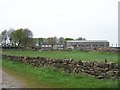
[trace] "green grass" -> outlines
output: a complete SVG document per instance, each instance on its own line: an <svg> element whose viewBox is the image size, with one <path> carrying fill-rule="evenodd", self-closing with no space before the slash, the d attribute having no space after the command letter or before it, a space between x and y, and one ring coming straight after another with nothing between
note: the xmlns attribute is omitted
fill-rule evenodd
<svg viewBox="0 0 120 90"><path fill-rule="evenodd" d="M14 55L31 56L34 56L32 57L37 56L52 58L62 58L60 59L68 58L68 59L72 58L76 60L79 60L92 61L94 60L103 61L106 59L109 61L116 62L118 62L118 53L106 52L91 52L77 51L26 51L12 50L7 50L3 51L3 54Z"/></svg>
<svg viewBox="0 0 120 90"><path fill-rule="evenodd" d="M71 88L117 88L118 86L118 80L101 80L97 79L94 77L89 76L85 75L69 74L65 72L61 71L63 70L58 70L51 67L44 67L40 68L36 67L33 67L29 65L24 64L20 62L6 60L2 60L3 68L9 69L10 71L14 71L18 75L23 76L31 80L29 82L37 83L38 87L42 84L43 85L49 87L54 87ZM32 84L28 86L33 87L31 86L35 84L33 84Z"/></svg>
<svg viewBox="0 0 120 90"><path fill-rule="evenodd" d="M43 86L52 87L56 87L73 88L107 88L118 87L118 81L116 80L100 80L90 76L86 75L69 74L61 70L57 70L51 67L43 67L41 68L33 67L29 65L24 64L19 62L3 60L2 62L3 64L2 66L7 69L14 72L18 75L23 76L31 81L27 82L27 83L31 85L27 85L33 87L35 86L38 87L42 84ZM51 58L58 58L62 59L67 58L72 58L76 60L80 60L93 61L91 60L104 61L105 59L109 60L107 61L118 62L118 53L104 52L93 52L75 51L26 51L10 50L7 50L3 51L3 54L11 55L15 55L20 56L18 55L25 56L35 57L37 56ZM36 84L32 84L37 82L37 86ZM29 82L34 82L32 83L29 83Z"/></svg>
<svg viewBox="0 0 120 90"><path fill-rule="evenodd" d="M0 69L2 66L2 59L0 59Z"/></svg>

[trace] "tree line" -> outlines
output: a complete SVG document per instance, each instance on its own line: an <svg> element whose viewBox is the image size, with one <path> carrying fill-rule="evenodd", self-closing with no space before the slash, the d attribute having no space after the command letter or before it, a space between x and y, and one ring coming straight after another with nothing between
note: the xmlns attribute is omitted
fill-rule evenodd
<svg viewBox="0 0 120 90"><path fill-rule="evenodd" d="M17 30L13 29L5 30L0 33L0 41L1 39L0 44L2 47L12 47L10 46L15 47L19 47L17 48L21 47L26 48L30 48L41 47L42 44L49 44L53 46L56 44L62 44L66 43L67 40L87 40L84 38L80 37L76 39L70 38L62 38L64 37L57 38L56 36L52 37L44 38L40 37L42 38L33 38L33 33L30 29L26 28L22 28L18 29L15 29Z"/></svg>
<svg viewBox="0 0 120 90"><path fill-rule="evenodd" d="M26 28L25 29L21 28L16 30L12 29L8 30L9 31L6 30L2 31L0 35L1 39L1 45L5 47L7 46L22 47L31 47L34 42L33 41L33 35L32 31Z"/></svg>

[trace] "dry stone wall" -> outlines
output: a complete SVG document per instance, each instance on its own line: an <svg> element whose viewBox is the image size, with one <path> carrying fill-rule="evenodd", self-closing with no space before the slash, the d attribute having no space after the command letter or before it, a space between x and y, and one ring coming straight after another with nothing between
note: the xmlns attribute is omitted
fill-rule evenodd
<svg viewBox="0 0 120 90"><path fill-rule="evenodd" d="M30 64L36 67L41 67L50 66L54 67L58 69L58 68L62 69L67 72L72 73L84 74L82 73L88 74L92 76L94 76L99 79L108 79L110 78L115 79L119 79L120 75L120 70L119 72L120 66L120 64L111 62L107 62L107 60L104 61L106 62L90 61L84 61L69 59L53 59L41 57L32 57L16 56L6 55L2 55L2 58L5 59L9 60L18 61L28 64Z"/></svg>
<svg viewBox="0 0 120 90"><path fill-rule="evenodd" d="M105 48L101 47L102 48L97 48L96 51L103 52L114 52L119 53L120 52L120 48L110 47Z"/></svg>

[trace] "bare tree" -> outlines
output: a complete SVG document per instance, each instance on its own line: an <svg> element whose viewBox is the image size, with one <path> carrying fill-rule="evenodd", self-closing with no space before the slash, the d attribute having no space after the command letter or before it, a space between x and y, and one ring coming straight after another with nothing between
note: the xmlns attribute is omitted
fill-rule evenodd
<svg viewBox="0 0 120 90"><path fill-rule="evenodd" d="M1 32L1 42L2 46L6 46L7 45L7 41L8 35L7 34L7 30L5 30Z"/></svg>
<svg viewBox="0 0 120 90"><path fill-rule="evenodd" d="M8 36L10 43L10 45L13 45L12 34L13 31L14 33L15 29L11 28L8 30Z"/></svg>

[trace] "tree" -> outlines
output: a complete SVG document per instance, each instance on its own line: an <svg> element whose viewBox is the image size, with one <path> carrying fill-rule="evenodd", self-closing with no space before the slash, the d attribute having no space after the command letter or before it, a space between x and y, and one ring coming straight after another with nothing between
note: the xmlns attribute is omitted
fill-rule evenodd
<svg viewBox="0 0 120 90"><path fill-rule="evenodd" d="M87 40L84 38L80 37L75 40Z"/></svg>
<svg viewBox="0 0 120 90"><path fill-rule="evenodd" d="M26 47L30 48L34 48L36 45L35 40L34 42L34 38L29 38L27 44L28 45L24 48L28 48Z"/></svg>
<svg viewBox="0 0 120 90"><path fill-rule="evenodd" d="M54 42L53 44L53 39L54 38L51 37L47 38L47 43L53 46Z"/></svg>
<svg viewBox="0 0 120 90"><path fill-rule="evenodd" d="M30 47L34 44L32 44L34 40L32 39L33 35L32 31L26 28L27 29L23 29L23 38L22 42L21 42L24 47Z"/></svg>
<svg viewBox="0 0 120 90"><path fill-rule="evenodd" d="M31 38L33 37L33 35L32 31L27 28L26 28L24 29L23 29L25 33L26 37Z"/></svg>
<svg viewBox="0 0 120 90"><path fill-rule="evenodd" d="M2 34L0 32L0 48L2 45Z"/></svg>
<svg viewBox="0 0 120 90"><path fill-rule="evenodd" d="M86 38L81 39L84 40L86 40Z"/></svg>
<svg viewBox="0 0 120 90"><path fill-rule="evenodd" d="M1 34L1 42L2 46L6 46L7 45L7 41L8 35L7 34L7 30L4 30Z"/></svg>
<svg viewBox="0 0 120 90"><path fill-rule="evenodd" d="M60 37L58 42L61 43L65 43L65 39L62 37Z"/></svg>
<svg viewBox="0 0 120 90"><path fill-rule="evenodd" d="M33 38L32 39L33 35L32 31L31 31L28 29L27 28L23 29L22 28L15 30L11 28L11 29L8 30L10 31L4 30L4 31L0 33L1 41L1 45L6 46L7 45L7 41L11 42L10 43L10 45L15 45L15 47L18 46L19 47L23 47L21 46L26 47L30 47L34 44L33 43L35 44Z"/></svg>
<svg viewBox="0 0 120 90"><path fill-rule="evenodd" d="M58 40L56 36L54 36L53 39L53 43L56 44L58 43Z"/></svg>
<svg viewBox="0 0 120 90"><path fill-rule="evenodd" d="M10 43L10 45L13 45L12 34L13 31L14 33L15 29L11 28L8 30L8 36Z"/></svg>
<svg viewBox="0 0 120 90"><path fill-rule="evenodd" d="M33 40L32 38L33 36L32 30L31 32L29 29L24 29L20 28L22 29L17 29L17 30L12 32L10 35L12 40L13 40L15 46L15 48L17 44L19 48L21 46L22 46L26 48L27 47L32 46Z"/></svg>
<svg viewBox="0 0 120 90"><path fill-rule="evenodd" d="M80 37L75 40L82 40L82 37Z"/></svg>
<svg viewBox="0 0 120 90"><path fill-rule="evenodd" d="M68 40L75 40L72 38L65 38L66 42Z"/></svg>
<svg viewBox="0 0 120 90"><path fill-rule="evenodd" d="M41 45L44 41L44 38L38 38L38 45L41 46Z"/></svg>
<svg viewBox="0 0 120 90"><path fill-rule="evenodd" d="M17 29L15 32L15 39L16 37L18 47L20 47L23 41L25 41L25 37L24 39L25 35L25 34L22 28L21 29Z"/></svg>
<svg viewBox="0 0 120 90"><path fill-rule="evenodd" d="M56 43L57 45L57 38L55 37L51 37L47 38L47 43L51 45L52 45L52 48Z"/></svg>
<svg viewBox="0 0 120 90"><path fill-rule="evenodd" d="M16 31L13 31L10 35L11 38L13 42L13 46L14 44L15 46L16 47L18 39L16 33Z"/></svg>

